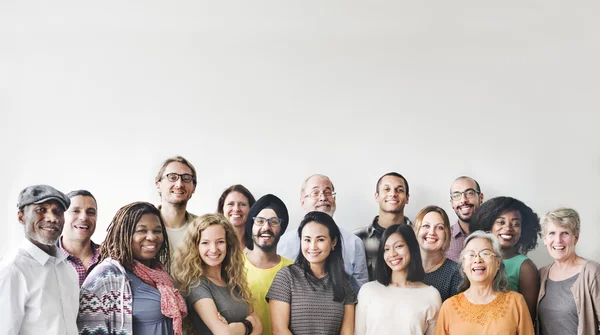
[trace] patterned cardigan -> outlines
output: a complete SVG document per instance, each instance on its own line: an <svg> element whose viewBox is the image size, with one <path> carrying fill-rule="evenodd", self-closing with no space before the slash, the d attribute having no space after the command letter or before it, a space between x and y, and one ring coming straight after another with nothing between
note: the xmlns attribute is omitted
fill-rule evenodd
<svg viewBox="0 0 600 335"><path fill-rule="evenodd" d="M95 267L85 280L80 291L80 304L77 322L78 329L80 335L133 335L132 318L132 290L126 271L120 263L108 257Z"/></svg>

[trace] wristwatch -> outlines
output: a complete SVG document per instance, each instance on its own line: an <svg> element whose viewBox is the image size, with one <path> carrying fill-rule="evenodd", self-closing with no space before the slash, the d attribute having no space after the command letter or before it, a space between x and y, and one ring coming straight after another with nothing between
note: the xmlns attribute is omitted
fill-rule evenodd
<svg viewBox="0 0 600 335"><path fill-rule="evenodd" d="M251 334L253 330L253 326L251 322L247 319L244 319L242 322L244 325L246 329L245 335L249 335Z"/></svg>

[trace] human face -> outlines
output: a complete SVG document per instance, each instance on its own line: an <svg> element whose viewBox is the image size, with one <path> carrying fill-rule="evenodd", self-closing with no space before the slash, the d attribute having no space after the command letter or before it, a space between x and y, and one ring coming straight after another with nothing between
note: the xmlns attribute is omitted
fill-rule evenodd
<svg viewBox="0 0 600 335"><path fill-rule="evenodd" d="M92 197L79 195L70 198L70 206L64 214L65 220L65 227L63 237L70 240L85 242L90 240L95 231L97 216L97 205L95 201Z"/></svg>
<svg viewBox="0 0 600 335"><path fill-rule="evenodd" d="M393 271L406 271L411 258L409 248L401 234L397 233L392 233L385 242L384 249L384 259L388 267Z"/></svg>
<svg viewBox="0 0 600 335"><path fill-rule="evenodd" d="M244 226L247 219L248 214L250 208L248 199L241 193L236 191L232 191L227 195L222 209L224 214L231 224L236 227Z"/></svg>
<svg viewBox="0 0 600 335"><path fill-rule="evenodd" d="M156 257L162 247L164 240L164 232L159 217L154 214L147 213L142 216L136 225L132 240L133 258L146 266L150 266L152 262Z"/></svg>
<svg viewBox="0 0 600 335"><path fill-rule="evenodd" d="M330 235L328 228L324 225L313 221L306 224L303 228L301 233L302 239L301 246L302 254L311 265L312 266L316 265L323 266L333 247L335 247L337 241L332 241Z"/></svg>
<svg viewBox="0 0 600 335"><path fill-rule="evenodd" d="M395 176L386 176L381 179L378 191L375 195L375 200L379 203L380 211L391 213L403 213L404 207L409 201L409 196L406 192L406 185L403 179Z"/></svg>
<svg viewBox="0 0 600 335"><path fill-rule="evenodd" d="M220 266L225 258L227 251L226 233L224 228L219 225L211 225L201 232L201 236L199 246L199 250L200 256L204 265L209 267Z"/></svg>
<svg viewBox="0 0 600 335"><path fill-rule="evenodd" d="M558 225L551 221L547 225L546 230L547 230L543 238L544 245L547 247L549 253L552 258L559 261L571 258L575 255L575 247L578 241L579 236L574 234L568 229L559 225Z"/></svg>
<svg viewBox="0 0 600 335"><path fill-rule="evenodd" d="M166 175L170 173L185 174L192 174L191 169L186 165L180 162L171 162L166 167L162 178L156 185L158 191L161 196L163 203L169 203L175 205L180 205L185 206L195 191L195 186L193 182L185 183L180 176L176 182L172 182L167 179Z"/></svg>
<svg viewBox="0 0 600 335"><path fill-rule="evenodd" d="M275 249L280 238L281 226L273 227L267 222L261 227L253 223L252 232L254 245L266 252L271 251ZM261 217L266 219L275 218L277 217L275 211L269 208L267 208L260 211L257 215L257 217Z"/></svg>
<svg viewBox="0 0 600 335"><path fill-rule="evenodd" d="M417 240L422 250L431 251L442 251L446 240L446 229L444 225L444 221L441 215L435 211L431 211L423 217L420 229L417 233Z"/></svg>
<svg viewBox="0 0 600 335"><path fill-rule="evenodd" d="M462 254L463 256L463 270L472 284L491 285L496 274L500 266L500 259L494 254L493 247L489 240L481 238L474 238L466 245ZM483 257L479 255L484 249L492 253L489 257ZM477 255L473 258L465 257L469 255Z"/></svg>
<svg viewBox="0 0 600 335"><path fill-rule="evenodd" d="M65 220L64 217L64 207L58 201L50 200L40 204L33 204L25 206L22 211L18 212L18 221L25 226L25 235L28 240L45 251L49 251L51 247L55 245L62 232Z"/></svg>
<svg viewBox="0 0 600 335"><path fill-rule="evenodd" d="M475 211L478 209L482 202L484 197L483 193L478 193L473 198L469 197L463 193L458 201L450 199L450 203L459 220L465 223L469 223ZM458 192L464 192L470 189L478 191L476 183L470 178L462 178L456 180L452 183L450 193Z"/></svg>
<svg viewBox="0 0 600 335"><path fill-rule="evenodd" d="M301 206L306 212L317 211L323 212L333 216L336 208L336 201L335 196L325 196L325 192L333 192L333 186L330 180L323 176L316 175L310 178L307 182L302 197L300 198ZM309 195L313 192L319 192L318 196L314 198Z"/></svg>
<svg viewBox="0 0 600 335"><path fill-rule="evenodd" d="M519 240L521 235L521 222L522 220L520 212L515 210L511 211L503 212L494 222L491 231L498 239L502 248L505 249L509 249L515 246Z"/></svg>

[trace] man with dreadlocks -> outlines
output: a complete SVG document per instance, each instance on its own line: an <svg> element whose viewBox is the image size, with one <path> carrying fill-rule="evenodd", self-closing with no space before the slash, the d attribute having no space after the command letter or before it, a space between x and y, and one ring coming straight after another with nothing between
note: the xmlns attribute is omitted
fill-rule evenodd
<svg viewBox="0 0 600 335"><path fill-rule="evenodd" d="M100 249L101 261L86 278L81 288L79 313L77 324L80 334L115 334L126 335L137 334L182 335L182 320L187 314L185 302L174 286L171 278L166 270L170 265L170 254L168 240L159 210L150 203L136 202L123 207L118 211L107 229L107 235Z"/></svg>

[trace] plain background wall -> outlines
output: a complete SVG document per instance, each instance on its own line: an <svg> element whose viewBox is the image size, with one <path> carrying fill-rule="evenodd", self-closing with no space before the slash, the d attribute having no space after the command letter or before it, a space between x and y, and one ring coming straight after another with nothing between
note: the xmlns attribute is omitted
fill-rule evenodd
<svg viewBox="0 0 600 335"><path fill-rule="evenodd" d="M17 247L23 228L16 221L16 198L21 189L35 183L48 183L66 192L84 187L98 198L99 215L95 241L100 242L114 213L123 205L140 200L159 202L153 179L163 159L179 153L192 161L199 173L198 188L187 208L197 214L214 211L220 191L234 183L244 183L257 197L269 192L280 196L289 207L293 230L302 217L299 198L301 180L313 173L329 174L338 191L336 222L349 229L369 224L379 209L373 198L377 178L389 171L401 172L409 181L411 194L405 213L413 219L420 208L430 204L443 205L452 219L456 218L448 203L448 189L453 178L466 174L479 180L486 198L507 194L522 200L540 215L559 206L571 206L582 216L582 234L577 250L580 255L600 261L598 192L600 188L600 140L597 132L600 84L600 4L595 1L504 1L500 2L458 1L413 4L408 2L206 2L111 1L93 2L30 2L0 1L0 96L3 188L0 194L0 212L6 239L0 246L0 255ZM542 242L530 255L539 267L550 262Z"/></svg>

